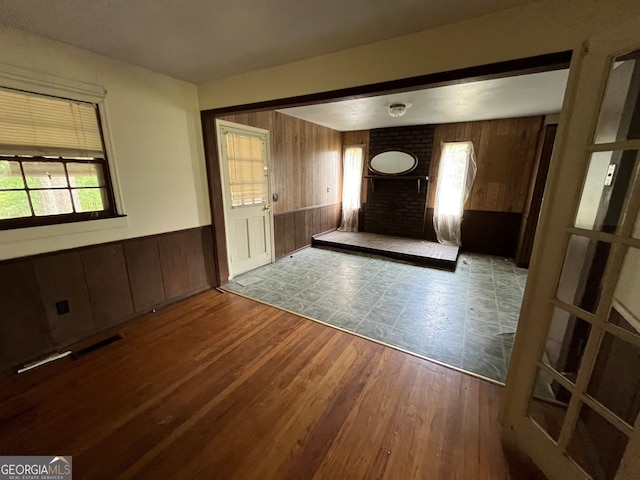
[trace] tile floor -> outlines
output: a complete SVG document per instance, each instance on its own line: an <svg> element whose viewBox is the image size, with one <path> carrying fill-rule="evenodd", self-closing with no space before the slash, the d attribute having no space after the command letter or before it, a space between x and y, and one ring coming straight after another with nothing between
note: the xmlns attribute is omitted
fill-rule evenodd
<svg viewBox="0 0 640 480"><path fill-rule="evenodd" d="M502 382L505 378L528 270L515 267L512 261L497 257L461 253L455 273L408 264L379 257L318 248L308 248L276 262L238 276L224 288L229 290L306 316L462 369Z"/></svg>

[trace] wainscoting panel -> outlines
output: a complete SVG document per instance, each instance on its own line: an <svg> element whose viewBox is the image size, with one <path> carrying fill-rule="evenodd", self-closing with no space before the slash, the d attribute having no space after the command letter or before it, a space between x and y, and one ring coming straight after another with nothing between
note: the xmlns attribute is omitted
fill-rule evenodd
<svg viewBox="0 0 640 480"><path fill-rule="evenodd" d="M324 231L328 230L327 226L327 222L326 209L324 208L312 209L312 227L317 226L320 231Z"/></svg>
<svg viewBox="0 0 640 480"><path fill-rule="evenodd" d="M81 257L79 252L71 252L57 255L38 257L34 259L33 264L40 292L48 323L54 343L59 344L68 344L94 332L96 327ZM69 309L68 313L58 313L56 302L66 301Z"/></svg>
<svg viewBox="0 0 640 480"><path fill-rule="evenodd" d="M118 323L133 316L134 311L124 253L122 244L112 244L83 250L81 254L96 324L98 329Z"/></svg>
<svg viewBox="0 0 640 480"><path fill-rule="evenodd" d="M21 365L49 353L90 337L109 327L123 322L131 318L216 285L213 269L213 238L211 226L206 226L181 231L84 247L0 262L0 370Z"/></svg>
<svg viewBox="0 0 640 480"><path fill-rule="evenodd" d="M186 247L181 240L185 239L181 233L174 233L158 238L158 241L166 298L178 298L188 293L190 288L189 274Z"/></svg>
<svg viewBox="0 0 640 480"><path fill-rule="evenodd" d="M307 209L303 210L297 211L294 214L295 228L294 226L295 248L298 249L302 248L309 244L310 244L313 233L313 211Z"/></svg>
<svg viewBox="0 0 640 480"><path fill-rule="evenodd" d="M187 259L190 287L190 291L195 292L209 287L216 284L212 275L213 255L214 248L212 231L209 227L204 229L193 229L182 232L185 237L184 240L187 250Z"/></svg>
<svg viewBox="0 0 640 480"><path fill-rule="evenodd" d="M285 231L283 232L285 249L284 254L286 254L296 250L295 243L295 215L291 214L283 214ZM283 240L276 239L276 246Z"/></svg>
<svg viewBox="0 0 640 480"><path fill-rule="evenodd" d="M294 251L307 246L311 244L311 237L316 234L335 229L339 226L341 204L332 204L298 210L274 215L274 230L276 258L280 258Z"/></svg>
<svg viewBox="0 0 640 480"><path fill-rule="evenodd" d="M53 344L50 333L46 315L40 297L38 283L30 260L3 262L0 271L0 309L2 316L0 323L0 357L1 367L16 364L25 359L33 357L52 348Z"/></svg>
<svg viewBox="0 0 640 480"><path fill-rule="evenodd" d="M128 269L134 308L136 312L147 312L153 307L162 303L165 298L163 279L157 238L151 237L127 242L123 245Z"/></svg>
<svg viewBox="0 0 640 480"><path fill-rule="evenodd" d="M510 212L497 212L465 210L461 228L462 245L461 251L500 256L508 258L513 258L517 247L519 230L521 221L521 214ZM425 231L425 239L437 242L433 226L433 209L428 209L426 218Z"/></svg>
<svg viewBox="0 0 640 480"><path fill-rule="evenodd" d="M284 239L285 237L285 215L274 215L273 219L274 223L274 235L275 243L274 245L276 258L282 258L286 253L286 247ZM279 238L282 241L278 241Z"/></svg>

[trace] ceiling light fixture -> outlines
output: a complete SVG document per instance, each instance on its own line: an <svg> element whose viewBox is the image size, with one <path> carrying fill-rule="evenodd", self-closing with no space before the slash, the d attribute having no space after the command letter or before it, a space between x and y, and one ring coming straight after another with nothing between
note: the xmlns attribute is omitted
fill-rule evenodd
<svg viewBox="0 0 640 480"><path fill-rule="evenodd" d="M401 103L395 103L388 106L388 112L390 116L395 118L403 116L406 113L407 107L405 104Z"/></svg>

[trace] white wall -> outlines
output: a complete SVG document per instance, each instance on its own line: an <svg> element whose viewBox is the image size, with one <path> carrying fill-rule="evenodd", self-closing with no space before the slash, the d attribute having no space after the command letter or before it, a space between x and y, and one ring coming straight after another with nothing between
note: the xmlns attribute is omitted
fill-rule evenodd
<svg viewBox="0 0 640 480"><path fill-rule="evenodd" d="M35 76L54 76L101 86L108 92L105 99L106 117L113 153L110 163L116 171L126 218L102 220L72 224L0 231L0 259L4 259L177 230L209 224L210 217L201 129L196 86L76 48L52 41L21 31L0 26L0 69L16 67L33 71Z"/></svg>
<svg viewBox="0 0 640 480"><path fill-rule="evenodd" d="M281 66L216 80L199 86L200 106L202 110L289 97L375 83L501 61L572 49L595 32L622 25L626 20L640 15L640 1L632 0L542 0L527 5L401 37Z"/></svg>

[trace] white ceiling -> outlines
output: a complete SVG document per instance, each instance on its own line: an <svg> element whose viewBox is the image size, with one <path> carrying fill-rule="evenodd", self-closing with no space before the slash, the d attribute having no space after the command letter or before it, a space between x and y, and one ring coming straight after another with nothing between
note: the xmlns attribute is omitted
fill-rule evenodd
<svg viewBox="0 0 640 480"><path fill-rule="evenodd" d="M51 39L76 46L194 83L200 83L222 77L299 60L394 37L532 2L532 0L232 0L0 0L0 24L23 29Z"/></svg>
<svg viewBox="0 0 640 480"><path fill-rule="evenodd" d="M518 117L557 113L561 110L568 73L568 69L560 70L440 87L403 93L283 109L280 112L340 131L363 130L408 125L435 124ZM411 105L404 116L397 118L390 117L386 108L393 103L402 103Z"/></svg>

